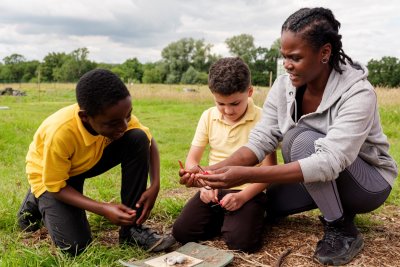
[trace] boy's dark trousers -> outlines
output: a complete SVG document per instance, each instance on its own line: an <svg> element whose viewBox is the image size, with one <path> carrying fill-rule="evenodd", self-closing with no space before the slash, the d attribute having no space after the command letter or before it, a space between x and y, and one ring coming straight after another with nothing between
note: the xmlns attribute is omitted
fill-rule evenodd
<svg viewBox="0 0 400 267"><path fill-rule="evenodd" d="M71 177L67 180L67 184L83 194L84 179L96 176L103 173L117 165L121 164L122 179L120 196L121 195L121 203L136 210L135 205L140 198L142 194L146 189L149 169L149 141L145 133L139 129L133 129L128 131L119 139L114 141L105 148L102 156L98 163L91 169L77 176ZM90 228L85 211L76 207L64 203L54 198L52 194L46 191L36 200L44 223L52 239L56 245L72 254L80 254L92 240Z"/></svg>
<svg viewBox="0 0 400 267"><path fill-rule="evenodd" d="M235 250L239 250L247 252L254 252L261 247L263 238L264 222L266 199L265 193L260 193L245 203L240 209L230 212L225 211L217 205L213 207L209 204L204 203L200 198L200 192L197 192L188 202L183 209L173 226L173 235L176 240L182 243L195 242L202 240L207 240L221 234L229 249ZM226 194L238 192L236 190L218 190L218 200L222 199Z"/></svg>

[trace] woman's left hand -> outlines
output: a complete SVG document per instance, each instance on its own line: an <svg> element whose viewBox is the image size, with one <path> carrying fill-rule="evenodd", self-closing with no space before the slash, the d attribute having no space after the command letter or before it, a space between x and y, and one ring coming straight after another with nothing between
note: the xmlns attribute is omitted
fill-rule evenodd
<svg viewBox="0 0 400 267"><path fill-rule="evenodd" d="M229 188L241 185L247 182L247 174L250 167L234 166L227 166L213 171L208 174L196 174L196 179L202 179L206 184L212 188Z"/></svg>

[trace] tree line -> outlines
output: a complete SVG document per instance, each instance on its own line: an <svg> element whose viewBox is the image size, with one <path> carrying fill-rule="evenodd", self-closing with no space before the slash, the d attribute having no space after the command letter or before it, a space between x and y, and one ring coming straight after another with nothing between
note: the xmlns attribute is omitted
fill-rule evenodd
<svg viewBox="0 0 400 267"><path fill-rule="evenodd" d="M6 56L0 64L0 82L5 83L34 82L75 82L86 72L95 68L103 68L111 70L127 83L152 83L181 84L206 84L208 68L222 56L211 53L212 44L206 43L203 39L183 38L166 46L161 53L161 60L156 62L142 63L136 58L131 58L120 64L97 63L88 59L89 52L88 48L79 48L69 53L63 53L51 52L44 57L42 61L34 60L28 61L23 55L17 54ZM248 64L252 74L252 81L253 85L268 86L276 77L276 66L279 55L280 40L278 39L269 47L256 47L254 43L254 36L247 34L241 34L226 39L225 42L232 56L239 56ZM379 60L370 60L367 65L370 72L369 79L374 86L395 87L400 87L400 60L394 57L384 57Z"/></svg>

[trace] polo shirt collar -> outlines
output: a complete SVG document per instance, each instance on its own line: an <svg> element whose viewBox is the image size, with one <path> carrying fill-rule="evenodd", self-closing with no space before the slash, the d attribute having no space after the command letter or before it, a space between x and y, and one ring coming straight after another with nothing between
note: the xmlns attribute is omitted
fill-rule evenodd
<svg viewBox="0 0 400 267"><path fill-rule="evenodd" d="M257 114L256 111L253 99L250 96L248 99L248 106L245 114L241 119L241 120L234 124L240 124L246 121L253 121L256 117ZM212 119L214 120L218 120L223 122L225 123L227 122L223 119L221 111L220 113L217 107L212 113Z"/></svg>
<svg viewBox="0 0 400 267"><path fill-rule="evenodd" d="M99 140L99 138L103 138L103 136L99 135L95 136L90 133L84 126L78 114L78 113L80 109L77 103L76 105L74 115L77 125L79 131L82 136L83 139L86 146L89 146Z"/></svg>

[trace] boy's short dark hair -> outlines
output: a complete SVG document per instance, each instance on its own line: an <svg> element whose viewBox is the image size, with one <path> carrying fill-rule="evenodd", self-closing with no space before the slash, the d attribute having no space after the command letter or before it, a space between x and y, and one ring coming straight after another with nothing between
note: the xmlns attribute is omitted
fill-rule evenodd
<svg viewBox="0 0 400 267"><path fill-rule="evenodd" d="M251 81L251 76L250 71L248 66L241 58L237 57L228 57L220 59L216 62L210 67L208 79L208 85L212 93L217 93L223 95L230 95L234 93L239 92L243 93L250 87Z"/></svg>
<svg viewBox="0 0 400 267"><path fill-rule="evenodd" d="M130 95L128 89L119 77L111 71L103 69L94 69L84 74L79 80L76 87L76 96L78 104L81 110L85 110L88 116L93 116L98 115L106 108L114 104Z"/></svg>

